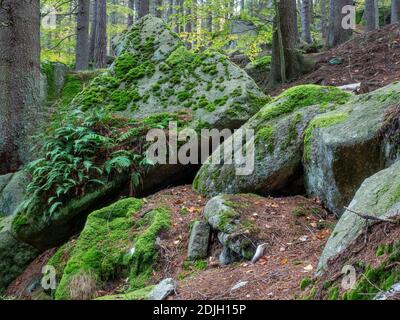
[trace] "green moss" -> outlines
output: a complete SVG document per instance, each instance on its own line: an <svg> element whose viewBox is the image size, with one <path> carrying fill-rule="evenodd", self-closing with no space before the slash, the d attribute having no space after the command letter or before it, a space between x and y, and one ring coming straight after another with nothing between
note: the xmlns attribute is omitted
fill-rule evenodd
<svg viewBox="0 0 400 320"><path fill-rule="evenodd" d="M339 104L345 104L352 95L335 87L331 87L314 85L300 85L289 89L273 100L273 102L270 106L266 106L261 112L259 116L264 122L280 116L308 106L316 105Z"/></svg>
<svg viewBox="0 0 400 320"><path fill-rule="evenodd" d="M233 225L235 220L239 217L239 213L234 210L229 208L222 212L219 217L218 229L224 232L227 232Z"/></svg>
<svg viewBox="0 0 400 320"><path fill-rule="evenodd" d="M328 292L328 300L338 300L340 291L339 288L340 287L334 286L336 287L331 287Z"/></svg>
<svg viewBox="0 0 400 320"><path fill-rule="evenodd" d="M302 291L303 291L309 286L313 283L312 279L308 277L306 277L302 279L299 286Z"/></svg>
<svg viewBox="0 0 400 320"><path fill-rule="evenodd" d="M116 60L114 66L114 71L117 77L119 78L123 78L130 70L130 69L135 68L138 64L138 57L129 52L125 52L120 55Z"/></svg>
<svg viewBox="0 0 400 320"><path fill-rule="evenodd" d="M197 271L206 270L208 266L207 262L208 261L199 259L200 260L193 260L195 261L189 260L185 260L182 265L182 268L187 271Z"/></svg>
<svg viewBox="0 0 400 320"><path fill-rule="evenodd" d="M268 55L258 58L252 62L252 65L256 68L266 68L270 66L271 65L272 57L273 56Z"/></svg>
<svg viewBox="0 0 400 320"><path fill-rule="evenodd" d="M134 241L135 252L132 257L130 277L130 283L132 288L139 288L144 286L144 285L152 275L153 265L156 261L157 256L156 245L156 238L161 231L169 229L171 224L171 218L169 210L165 208L158 208L148 213L147 213L145 217L137 222L135 226L139 231Z"/></svg>
<svg viewBox="0 0 400 320"><path fill-rule="evenodd" d="M312 137L314 129L319 128L323 128L335 125L344 121L348 118L348 113L333 113L335 114L329 113L331 114L325 114L318 116L311 121L304 133L304 156L306 160L309 160L311 156L311 145Z"/></svg>
<svg viewBox="0 0 400 320"><path fill-rule="evenodd" d="M296 141L298 137L297 128L298 124L303 120L303 115L300 113L296 113L294 117L291 120L289 126L289 130L285 140L282 146L283 150L284 149L288 148L290 144L294 141Z"/></svg>
<svg viewBox="0 0 400 320"><path fill-rule="evenodd" d="M268 126L263 127L259 130L258 131L256 135L256 141L264 143L267 147L267 149L269 152L273 152L274 146L275 134L275 130L272 126L268 125Z"/></svg>
<svg viewBox="0 0 400 320"><path fill-rule="evenodd" d="M294 215L296 217L303 217L307 215L307 210L302 206L301 206L294 208L292 211L292 215Z"/></svg>
<svg viewBox="0 0 400 320"><path fill-rule="evenodd" d="M108 207L96 211L89 215L85 227L76 243L72 252L71 257L66 265L59 285L55 294L55 299L68 299L70 296L70 290L69 286L74 276L78 274L89 274L94 275L99 283L106 280L111 279L116 276L120 269L127 269L125 255L129 254L129 231L133 224L133 216L141 207L143 203L140 199L129 198L120 201Z"/></svg>
<svg viewBox="0 0 400 320"><path fill-rule="evenodd" d="M47 100L51 102L55 100L56 96L55 82L54 75L55 77L55 72L54 63L53 63L49 61L43 61L41 65L41 72L46 76L47 82Z"/></svg>
<svg viewBox="0 0 400 320"><path fill-rule="evenodd" d="M388 252L391 252L387 259L378 267L374 268L370 266L366 267L365 271L361 275L358 280L354 289L345 292L344 297L345 300L370 300L380 291L387 291L396 283L400 281L400 273L397 265L393 265L393 262L398 262L400 259L400 242L395 243L397 244L390 246L390 249L384 249Z"/></svg>
<svg viewBox="0 0 400 320"><path fill-rule="evenodd" d="M184 91L182 91L177 93L177 97L178 101L182 102L185 101L190 98L192 94L190 92Z"/></svg>

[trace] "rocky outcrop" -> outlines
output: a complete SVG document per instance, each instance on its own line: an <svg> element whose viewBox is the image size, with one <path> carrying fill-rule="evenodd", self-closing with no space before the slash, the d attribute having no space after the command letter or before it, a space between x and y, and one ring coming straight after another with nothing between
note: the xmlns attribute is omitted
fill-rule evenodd
<svg viewBox="0 0 400 320"><path fill-rule="evenodd" d="M177 288L177 284L176 281L171 278L168 278L163 280L158 284L157 284L149 295L148 298L150 300L165 300L169 295L174 294Z"/></svg>
<svg viewBox="0 0 400 320"><path fill-rule="evenodd" d="M0 177L0 216L8 216L12 215L24 199L24 192L29 180L25 172L19 170L19 172L12 174L5 175Z"/></svg>
<svg viewBox="0 0 400 320"><path fill-rule="evenodd" d="M318 114L335 108L336 104L347 102L349 94L333 87L326 87L311 85L306 85L289 89L263 108L241 128L245 130L250 129L254 130L255 137L254 156L254 169L249 175L237 175L237 170L242 165L235 162L228 164L212 164L212 157L223 153L223 149L233 141L240 133L238 132L215 151L206 164L199 171L193 185L196 190L204 195L210 196L221 193L255 192L261 194L267 194L284 191L293 193L302 188L303 135L310 121Z"/></svg>
<svg viewBox="0 0 400 320"><path fill-rule="evenodd" d="M377 173L364 181L349 205L349 209L356 212L381 218L390 218L398 215L400 211L400 161L397 162L388 168ZM318 269L320 273L325 270L329 259L345 251L350 245L365 229L366 220L349 211L345 211L337 224L328 241L320 258Z"/></svg>
<svg viewBox="0 0 400 320"><path fill-rule="evenodd" d="M389 120L391 112L397 113L397 102L400 97L400 83L395 83L371 93L353 98L349 103L341 107L335 112L328 113L316 118L312 121L305 137L305 169L306 185L308 194L319 197L330 210L339 216L344 212L344 206L348 204L361 184L366 178L387 167L399 156L399 139L393 139L398 133L391 131L391 121L396 127L395 119Z"/></svg>

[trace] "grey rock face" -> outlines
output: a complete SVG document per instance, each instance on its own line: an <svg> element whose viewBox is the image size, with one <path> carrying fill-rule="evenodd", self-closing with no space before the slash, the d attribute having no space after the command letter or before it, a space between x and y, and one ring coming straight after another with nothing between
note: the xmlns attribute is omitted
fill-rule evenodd
<svg viewBox="0 0 400 320"><path fill-rule="evenodd" d="M383 138L381 132L384 125L384 115L395 103L400 97L400 84L396 83L365 95L354 98L347 104L339 108L338 112L347 115L347 119L330 126L318 128L318 126L313 130L310 143L309 158L305 160L305 178L308 195L319 197L330 210L339 216L344 212L344 206L349 203L364 180L379 171L387 167L398 159L399 142L393 143ZM333 116L333 113L327 113L324 117Z"/></svg>
<svg viewBox="0 0 400 320"><path fill-rule="evenodd" d="M189 240L188 251L188 258L193 260L198 259L202 259L207 257L210 235L210 226L207 222L197 221L193 224Z"/></svg>
<svg viewBox="0 0 400 320"><path fill-rule="evenodd" d="M349 209L361 213L383 218L389 218L400 213L400 160L390 167L381 171L365 180L349 205ZM346 250L351 243L363 232L365 225L365 220L353 213L346 211L341 217L327 243L319 260L318 271L321 272L325 269L329 259Z"/></svg>
<svg viewBox="0 0 400 320"><path fill-rule="evenodd" d="M176 289L177 289L177 285L176 281L171 278L168 278L163 280L158 284L156 286L150 293L148 297L149 300L163 300L167 298L169 296L175 293Z"/></svg>
<svg viewBox="0 0 400 320"><path fill-rule="evenodd" d="M13 214L16 209L21 203L24 199L24 195L25 189L28 183L28 178L25 172L20 171L12 175L2 176L3 181L9 180L8 182L1 191L1 178L0 181L0 216L8 216Z"/></svg>

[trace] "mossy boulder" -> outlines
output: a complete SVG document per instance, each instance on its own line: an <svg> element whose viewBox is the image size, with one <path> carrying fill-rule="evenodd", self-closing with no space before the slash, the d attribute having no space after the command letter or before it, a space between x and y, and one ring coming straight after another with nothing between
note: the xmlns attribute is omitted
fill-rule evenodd
<svg viewBox="0 0 400 320"><path fill-rule="evenodd" d="M154 209L142 217L137 215L143 204L142 199L128 198L119 201L108 207L95 211L89 215L84 229L69 252L68 263L63 263L61 268L55 266L58 270L62 269L62 277L55 293L55 299L63 299L94 298L97 290L101 289L107 281L129 277L132 290L145 287L146 282L151 276L151 272L157 256L156 247L156 238L161 231L166 230L170 227L170 220L169 211L162 207ZM87 283L91 283L91 288L83 294L78 279L85 279ZM56 263L61 259L51 259ZM61 252L55 254L61 257ZM59 249L65 252L65 248Z"/></svg>
<svg viewBox="0 0 400 320"><path fill-rule="evenodd" d="M0 295L14 279L22 273L27 266L37 255L39 251L27 244L20 241L14 237L10 231L13 216L6 217L0 217Z"/></svg>
<svg viewBox="0 0 400 320"><path fill-rule="evenodd" d="M243 259L250 260L254 255L256 248L253 241L251 239L253 235L246 233L242 225L240 212L235 205L235 203L230 200L229 195L219 195L209 200L206 205L203 212L204 216L213 229L218 232L218 238L220 242L224 247L222 255L220 258L220 263L224 264L227 262L231 262L235 259ZM231 257L228 261L225 257L227 255Z"/></svg>
<svg viewBox="0 0 400 320"><path fill-rule="evenodd" d="M198 192L205 195L214 195L221 193L255 192L262 194L277 192L296 192L302 185L303 136L308 125L316 115L334 109L339 105L345 103L349 98L349 94L337 88L312 85L303 85L289 89L265 106L241 128L245 130L250 129L254 130L255 137L254 154L254 169L249 175L236 175L237 169L242 165L235 162L231 164L212 164L212 157L223 153L224 146L231 143L240 133L236 133L231 137L218 149L214 153L206 164L200 169L193 185Z"/></svg>
<svg viewBox="0 0 400 320"><path fill-rule="evenodd" d="M390 167L381 171L366 179L362 184L349 205L349 209L359 213L384 218L389 218L396 215L400 212L400 161L398 161ZM348 246L365 230L366 220L349 211L345 211L341 217L328 241L320 258L318 269L321 273L326 267L329 259L345 251Z"/></svg>
<svg viewBox="0 0 400 320"><path fill-rule="evenodd" d="M66 81L69 70L68 66L60 62L56 62L44 61L41 65L41 72L43 76L42 79L42 99L46 101L51 102L55 100L60 96Z"/></svg>
<svg viewBox="0 0 400 320"><path fill-rule="evenodd" d="M13 174L10 174L0 177L0 216L9 216L13 214L24 199L24 192L27 185L29 181L28 177L24 171L20 171Z"/></svg>
<svg viewBox="0 0 400 320"><path fill-rule="evenodd" d="M161 19L149 15L141 19L122 35L116 38L114 45L118 56L108 71L94 80L91 85L74 99L73 106L86 110L100 106L120 115L136 118L142 118L159 113L185 111L190 114L188 121L194 127L207 125L212 128L237 128L260 109L268 99L245 72L230 62L228 58L218 53L197 53L187 50L183 42L176 34L171 31Z"/></svg>
<svg viewBox="0 0 400 320"><path fill-rule="evenodd" d="M346 104L336 110L317 117L312 121L306 131L304 140L305 148L304 162L307 193L320 198L328 209L339 216L344 212L344 206L348 204L364 180L368 177L392 164L398 157L400 153L398 134L395 129L398 119L390 118L390 114L398 112L398 101L400 97L400 83L394 83L376 91L363 95L354 97Z"/></svg>

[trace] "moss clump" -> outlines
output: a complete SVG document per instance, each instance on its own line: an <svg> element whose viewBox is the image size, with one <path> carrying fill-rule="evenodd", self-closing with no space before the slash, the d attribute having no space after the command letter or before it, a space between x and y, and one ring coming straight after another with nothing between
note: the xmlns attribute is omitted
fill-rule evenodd
<svg viewBox="0 0 400 320"><path fill-rule="evenodd" d="M265 143L269 152L273 152L274 147L275 131L273 127L269 125L262 128L257 132L256 137L256 141L259 142Z"/></svg>
<svg viewBox="0 0 400 320"><path fill-rule="evenodd" d="M273 103L262 110L259 116L264 121L268 121L279 116L283 115L308 106L318 105L323 106L331 103L334 104L343 104L347 102L352 95L335 87L331 87L314 85L301 85L289 89L273 100Z"/></svg>
<svg viewBox="0 0 400 320"><path fill-rule="evenodd" d="M156 244L156 239L161 231L169 229L171 224L171 218L169 210L165 208L158 208L146 214L145 217L139 220L135 223L136 235L133 246L136 249L131 259L130 283L132 288L142 288L151 277L154 263L155 263L157 257Z"/></svg>
<svg viewBox="0 0 400 320"><path fill-rule="evenodd" d="M332 113L330 114L325 114L318 116L311 121L304 133L304 156L306 160L309 160L311 156L311 142L314 129L319 128L329 127L342 122L349 118L347 113Z"/></svg>
<svg viewBox="0 0 400 320"><path fill-rule="evenodd" d="M239 218L240 214L233 209L228 208L220 214L219 218L218 229L224 232L230 233L231 229L234 225L234 221Z"/></svg>
<svg viewBox="0 0 400 320"><path fill-rule="evenodd" d="M262 57L260 57L253 61L252 64L255 68L266 68L270 66L272 61L272 56L268 55Z"/></svg>
<svg viewBox="0 0 400 320"><path fill-rule="evenodd" d="M182 268L187 271L197 271L206 270L208 266L208 265L206 260L201 260L195 260L194 261L190 260L185 260L182 265Z"/></svg>
<svg viewBox="0 0 400 320"><path fill-rule="evenodd" d="M99 285L103 281L114 278L121 269L123 270L127 268L126 255L129 254L129 231L133 224L133 216L142 206L143 202L137 199L129 198L120 201L108 207L96 211L89 215L85 227L76 243L69 260L65 267L60 283L55 294L56 299L70 299L70 284L75 275L82 274L89 274L94 276Z"/></svg>
<svg viewBox="0 0 400 320"><path fill-rule="evenodd" d="M300 289L303 291L309 286L313 283L312 279L308 277L306 277L302 279L299 285Z"/></svg>
<svg viewBox="0 0 400 320"><path fill-rule="evenodd" d="M340 292L339 287L335 286L333 287L331 287L328 292L328 300L338 300Z"/></svg>
<svg viewBox="0 0 400 320"><path fill-rule="evenodd" d="M303 217L307 215L307 210L302 206L301 206L294 208L292 211L292 215L294 215L296 217Z"/></svg>
<svg viewBox="0 0 400 320"><path fill-rule="evenodd" d="M58 283L60 279L60 278L63 274L66 266L70 258L75 245L75 241L73 240L66 243L59 248L57 250L55 254L50 259L47 264L54 267L56 271L56 275L58 278Z"/></svg>
<svg viewBox="0 0 400 320"><path fill-rule="evenodd" d="M55 81L54 82L55 70L54 65L52 62L48 61L44 61L41 65L41 72L46 76L47 82L47 100L50 102L55 100L56 96Z"/></svg>

